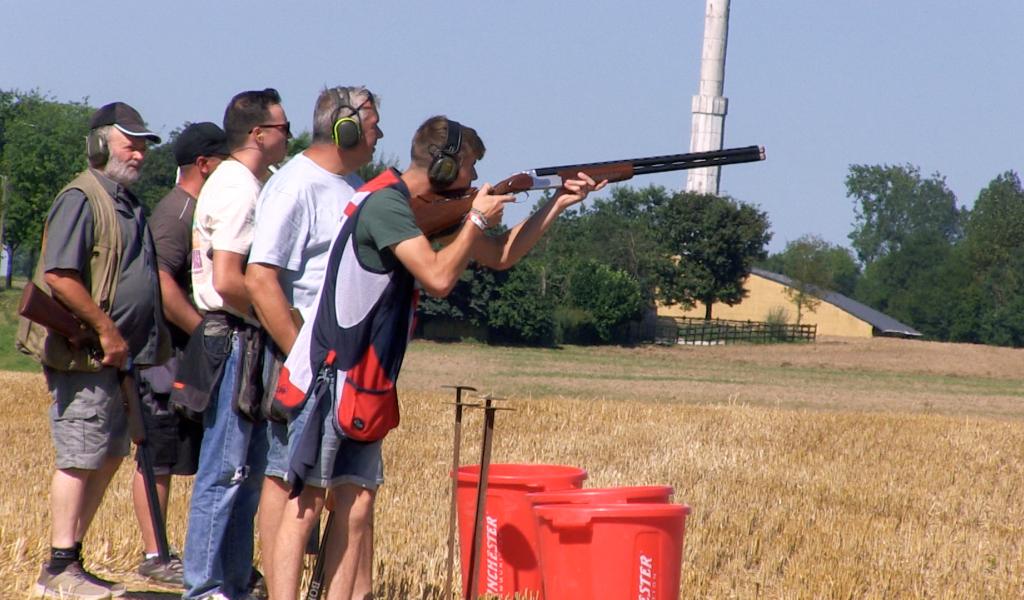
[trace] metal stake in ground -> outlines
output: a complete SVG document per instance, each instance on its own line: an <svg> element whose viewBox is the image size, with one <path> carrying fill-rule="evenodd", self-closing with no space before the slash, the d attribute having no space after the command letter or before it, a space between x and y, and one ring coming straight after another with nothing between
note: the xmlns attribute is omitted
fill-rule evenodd
<svg viewBox="0 0 1024 600"><path fill-rule="evenodd" d="M440 387L456 390L453 450L452 479L449 518L447 566L447 573L445 590L443 598L450 600L453 583L454 555L454 547L457 511L457 503L458 471L460 464L461 428L463 408L467 406L479 407L479 404L463 404L462 399L463 391L477 391L476 388L463 385L445 385Z"/></svg>
<svg viewBox="0 0 1024 600"><path fill-rule="evenodd" d="M508 408L499 408L492 404L505 399L495 398L488 394L482 397L485 402L483 409L485 413L480 465L480 469L473 534L472 547L468 571L469 577L469 585L466 589L466 600L471 600L476 597L476 591L478 587L480 566L479 562L484 520L486 509L486 500L488 473L490 464L495 412L499 410L513 410Z"/></svg>

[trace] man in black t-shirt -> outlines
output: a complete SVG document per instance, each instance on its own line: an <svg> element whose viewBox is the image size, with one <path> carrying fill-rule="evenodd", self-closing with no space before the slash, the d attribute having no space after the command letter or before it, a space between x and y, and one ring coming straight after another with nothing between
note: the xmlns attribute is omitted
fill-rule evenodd
<svg viewBox="0 0 1024 600"><path fill-rule="evenodd" d="M197 197L204 182L228 153L224 133L220 127L210 122L190 124L175 140L173 148L180 175L177 184L155 207L149 221L154 240L164 317L168 323L175 354L167 363L141 371L142 387L142 403L149 447L154 459L158 495L166 517L172 475L194 475L197 469L200 444L203 431L202 423L189 418L168 402L171 383L174 379L178 354L182 351L191 333L202 319L191 302L190 258L192 221ZM145 547L145 556L138 569L140 575L162 583L181 585L183 578L181 558L172 555L170 563L159 563L157 545L140 468L136 469L133 482L133 503Z"/></svg>

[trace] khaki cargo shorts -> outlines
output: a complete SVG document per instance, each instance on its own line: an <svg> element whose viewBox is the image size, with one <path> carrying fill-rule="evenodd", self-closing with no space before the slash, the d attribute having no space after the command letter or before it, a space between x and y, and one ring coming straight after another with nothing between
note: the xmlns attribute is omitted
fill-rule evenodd
<svg viewBox="0 0 1024 600"><path fill-rule="evenodd" d="M43 369L53 402L50 408L51 433L56 454L56 469L99 469L108 456L124 457L128 455L130 445L127 430L127 419L120 390L117 371L112 368L106 368L96 373L59 371Z"/></svg>

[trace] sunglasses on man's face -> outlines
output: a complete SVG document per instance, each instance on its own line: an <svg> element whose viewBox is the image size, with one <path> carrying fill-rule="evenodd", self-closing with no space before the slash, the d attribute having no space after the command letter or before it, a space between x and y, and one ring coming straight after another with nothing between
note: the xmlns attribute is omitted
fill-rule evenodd
<svg viewBox="0 0 1024 600"><path fill-rule="evenodd" d="M285 135L288 140L292 138L290 127L290 122L286 120L286 122L278 124L261 124L256 127L263 128L276 128L280 129Z"/></svg>

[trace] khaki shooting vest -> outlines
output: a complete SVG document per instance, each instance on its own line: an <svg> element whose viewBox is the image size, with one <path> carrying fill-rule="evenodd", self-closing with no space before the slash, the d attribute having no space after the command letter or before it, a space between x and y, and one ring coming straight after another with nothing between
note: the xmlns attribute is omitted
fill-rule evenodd
<svg viewBox="0 0 1024 600"><path fill-rule="evenodd" d="M90 170L85 170L59 192L57 197L71 189L79 189L87 196L93 216L94 228L94 242L88 271L81 273L81 277L93 300L103 312L109 314L116 290L123 250L121 231L113 199ZM89 355L85 350L73 348L63 336L51 332L46 328L21 316L15 343L19 351L34 357L43 365L61 371L98 371L102 369L101 363ZM48 232L44 226L41 251L32 281L43 291L50 293L49 287L44 280L44 265Z"/></svg>

